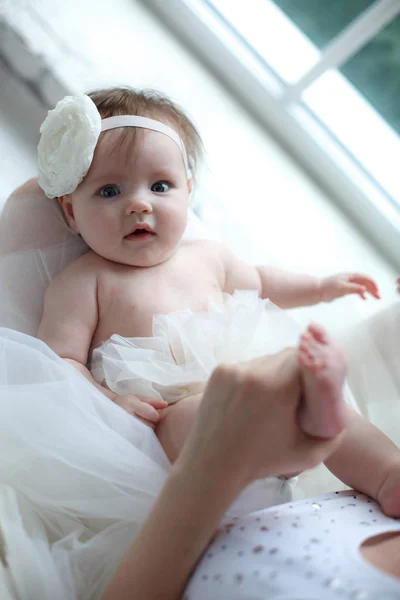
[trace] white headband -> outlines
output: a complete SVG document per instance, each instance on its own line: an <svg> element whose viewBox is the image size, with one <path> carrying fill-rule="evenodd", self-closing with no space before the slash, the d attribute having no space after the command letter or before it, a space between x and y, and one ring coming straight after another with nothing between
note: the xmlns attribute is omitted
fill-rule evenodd
<svg viewBox="0 0 400 600"><path fill-rule="evenodd" d="M186 150L185 146L181 138L174 129L159 121L142 116L130 115L123 115L119 116L115 116L104 119L101 122L101 131L103 132L112 129L126 126L143 128L153 130L161 133L171 138L178 146L182 153L186 169L188 169L188 164Z"/></svg>
<svg viewBox="0 0 400 600"><path fill-rule="evenodd" d="M48 197L53 198L73 193L88 172L93 159L94 151L101 133L111 129L123 127L138 127L156 131L167 136L175 142L181 151L188 178L191 176L188 164L187 152L183 141L175 130L163 123L143 116L128 115L114 116L102 120L96 106L89 96L85 95L78 96L67 96L62 100L58 102L54 110L49 111L47 116L40 129L41 136L38 146L38 162L39 174L38 181L40 186Z"/></svg>

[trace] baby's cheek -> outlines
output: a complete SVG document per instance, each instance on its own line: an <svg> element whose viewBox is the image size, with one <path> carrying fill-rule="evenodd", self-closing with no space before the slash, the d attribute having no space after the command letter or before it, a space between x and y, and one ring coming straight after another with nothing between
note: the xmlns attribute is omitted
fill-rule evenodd
<svg viewBox="0 0 400 600"><path fill-rule="evenodd" d="M81 234L83 238L89 246L96 252L103 249L107 246L107 241L105 237L104 232L100 230L94 226L89 229L83 230Z"/></svg>
<svg viewBox="0 0 400 600"><path fill-rule="evenodd" d="M172 238L177 239L181 238L185 231L187 223L187 210L183 207L175 207L167 213L163 216L164 228L166 228Z"/></svg>
<svg viewBox="0 0 400 600"><path fill-rule="evenodd" d="M88 218L85 223L88 236L95 242L99 243L103 245L107 243L116 233L115 228L116 230L115 224L110 220L103 216L94 214L88 216Z"/></svg>

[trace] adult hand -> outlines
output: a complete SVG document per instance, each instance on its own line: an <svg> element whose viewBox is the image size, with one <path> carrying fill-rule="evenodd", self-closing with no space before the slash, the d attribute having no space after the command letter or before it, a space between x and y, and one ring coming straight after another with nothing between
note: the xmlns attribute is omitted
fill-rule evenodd
<svg viewBox="0 0 400 600"><path fill-rule="evenodd" d="M244 363L218 367L212 376L201 403L196 421L178 460L180 462L189 460L193 466L199 461L211 465L213 470L219 469L223 477L231 476L239 478L243 487L252 480L269 476L286 475L314 467L329 456L340 442L341 435L328 441L309 437L301 431L297 423L297 414L301 397L301 385L300 370L297 363L297 350L290 349L273 356L267 356Z"/></svg>

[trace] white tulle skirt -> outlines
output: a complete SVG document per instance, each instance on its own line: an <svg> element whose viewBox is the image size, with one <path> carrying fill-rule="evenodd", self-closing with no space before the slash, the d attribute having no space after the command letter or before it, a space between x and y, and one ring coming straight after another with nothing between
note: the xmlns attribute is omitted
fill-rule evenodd
<svg viewBox="0 0 400 600"><path fill-rule="evenodd" d="M153 336L148 338L125 338L116 334L93 351L91 371L96 380L118 394L132 393L141 396L162 399L172 403L203 391L211 374L218 364L243 361L266 354L272 354L298 343L300 332L299 326L283 311L267 300L261 299L255 291L236 291L232 296L226 294L222 305L210 301L207 311L194 313L189 309L165 315L157 315L153 320Z"/></svg>
<svg viewBox="0 0 400 600"><path fill-rule="evenodd" d="M79 600L100 598L106 584L127 551L145 519L167 476L170 465L153 431L110 401L82 376L35 338L6 329L0 329L0 538L2 549L0 567L0 598L17 600Z"/></svg>

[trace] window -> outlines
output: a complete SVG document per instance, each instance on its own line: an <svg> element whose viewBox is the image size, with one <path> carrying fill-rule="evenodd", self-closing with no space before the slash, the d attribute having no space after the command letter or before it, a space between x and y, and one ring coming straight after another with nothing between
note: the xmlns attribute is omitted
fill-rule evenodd
<svg viewBox="0 0 400 600"><path fill-rule="evenodd" d="M400 16L397 16L337 68L325 72L301 94L300 101L308 107L370 175L378 181L392 198L400 204L400 181L397 175L396 157L400 155L400 44ZM321 0L302 1L288 0L275 0L275 4L321 49L373 4L373 0L341 0L322 6Z"/></svg>
<svg viewBox="0 0 400 600"><path fill-rule="evenodd" d="M211 10L215 10L216 14L225 20L227 24L258 57L264 64L265 68L272 70L277 77L285 83L295 83L318 59L320 54L318 50L294 24L288 20L274 3L264 0L251 0L251 2L243 2L236 0L205 0ZM288 51L288 40L290 40L290 51Z"/></svg>
<svg viewBox="0 0 400 600"><path fill-rule="evenodd" d="M274 4L321 50L367 9L371 7L375 0L335 0L332 2L327 2L323 0L273 0Z"/></svg>
<svg viewBox="0 0 400 600"><path fill-rule="evenodd" d="M400 264L400 178L397 173L400 155L400 0L394 0L285 0L174 0L170 3L146 0L158 8L170 22L237 93L240 98L266 122L299 157L299 161L320 180L324 178L327 187L388 253Z"/></svg>

